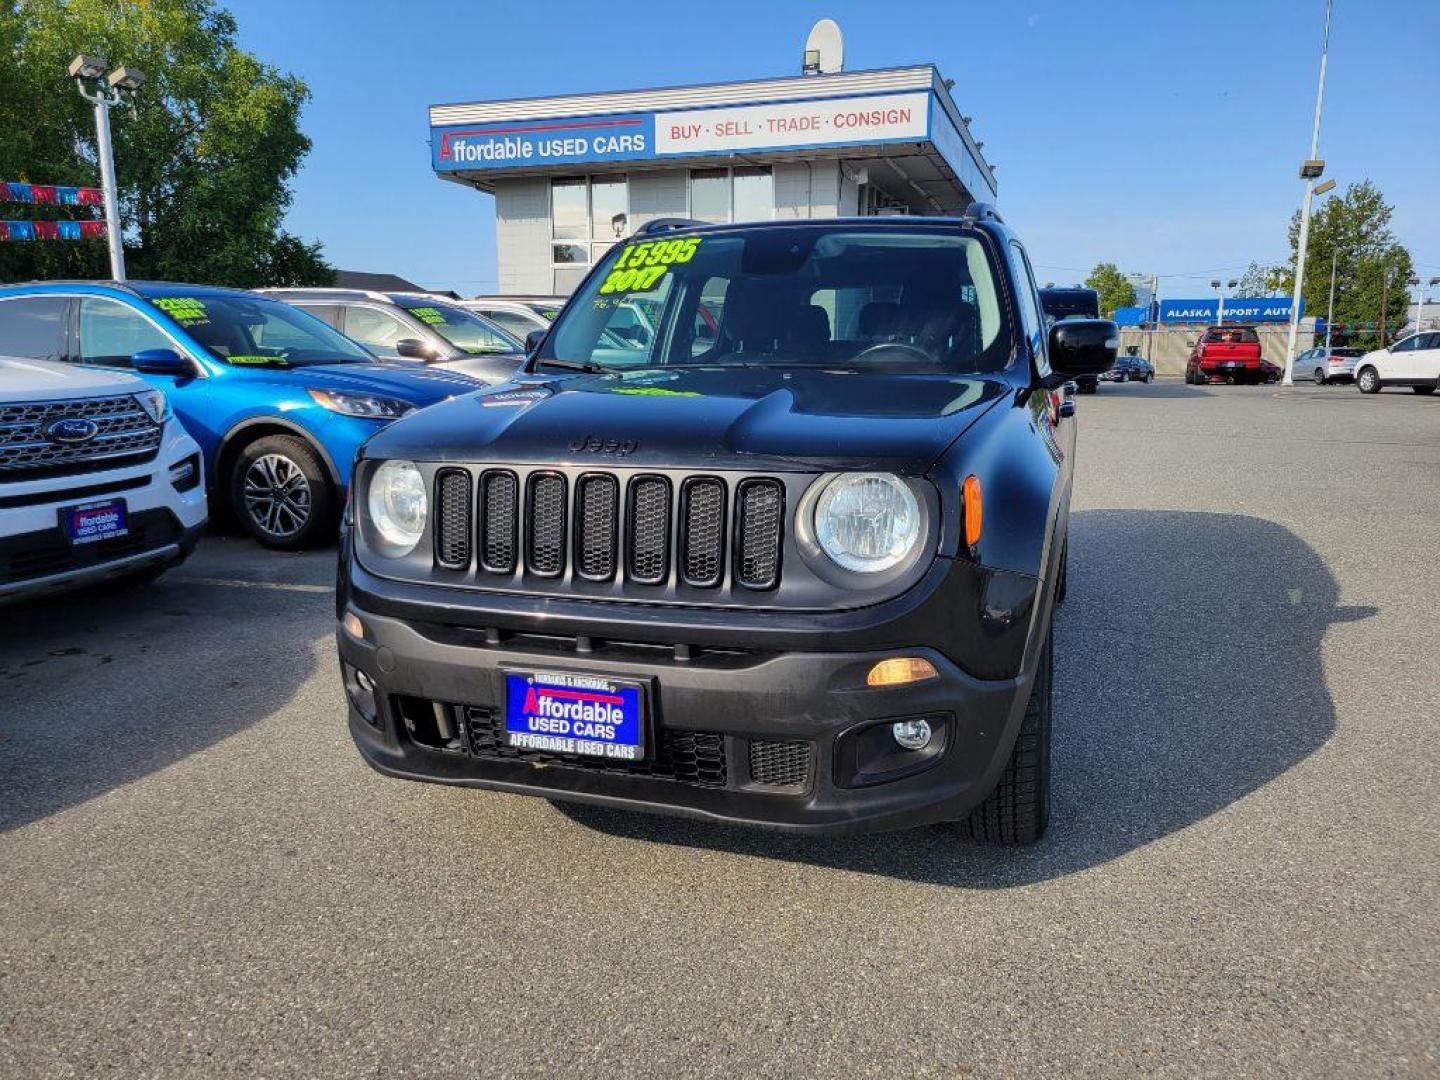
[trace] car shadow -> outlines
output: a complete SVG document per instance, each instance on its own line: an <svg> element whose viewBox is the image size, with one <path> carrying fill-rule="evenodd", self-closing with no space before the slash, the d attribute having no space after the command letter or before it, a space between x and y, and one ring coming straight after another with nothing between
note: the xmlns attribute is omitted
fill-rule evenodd
<svg viewBox="0 0 1440 1080"><path fill-rule="evenodd" d="M1212 396L1214 389L1225 389L1221 387L1212 388L1208 386L1186 384L1181 378L1160 377L1148 384L1126 382L1125 384L1102 383L1096 395L1084 395L1077 400L1084 401L1096 396L1102 397L1116 395L1142 396L1146 398L1163 399L1189 397L1201 397Z"/></svg>
<svg viewBox="0 0 1440 1080"><path fill-rule="evenodd" d="M199 557L148 585L72 592L51 599L0 608L0 834L46 817L169 766L265 718L281 707L316 670L317 625L327 627L334 594L314 586L238 587L198 576L206 572Z"/></svg>
<svg viewBox="0 0 1440 1080"><path fill-rule="evenodd" d="M1370 616L1374 609L1338 607L1338 587L1322 559L1290 530L1256 517L1193 512L1098 510L1072 514L1069 599L1056 618L1056 708L1051 827L1041 844L1015 850L962 841L943 826L859 837L813 838L571 805L563 810L572 819L596 830L644 841L708 848L937 884L974 888L1007 888L1055 878L1107 862L1214 815L1287 771L1322 746L1334 731L1334 709L1324 681L1320 645L1329 625ZM1216 551L1246 552L1217 569Z"/></svg>

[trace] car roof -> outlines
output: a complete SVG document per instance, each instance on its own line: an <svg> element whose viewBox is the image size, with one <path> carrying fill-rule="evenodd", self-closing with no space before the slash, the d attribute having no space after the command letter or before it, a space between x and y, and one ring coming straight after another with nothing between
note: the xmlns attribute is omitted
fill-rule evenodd
<svg viewBox="0 0 1440 1080"><path fill-rule="evenodd" d="M180 291L193 295L222 295L245 296L253 295L247 290L227 287L176 282L137 280L118 281L113 279L52 279L0 285L0 292L57 291L73 291L79 289L92 289L124 293L139 297L146 297Z"/></svg>

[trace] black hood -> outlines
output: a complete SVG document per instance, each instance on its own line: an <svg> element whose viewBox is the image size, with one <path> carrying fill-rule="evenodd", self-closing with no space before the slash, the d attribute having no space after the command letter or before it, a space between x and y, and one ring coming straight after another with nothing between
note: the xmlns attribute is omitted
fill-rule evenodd
<svg viewBox="0 0 1440 1080"><path fill-rule="evenodd" d="M956 375L849 374L834 371L771 368L698 368L578 377L505 386L442 403L387 427L369 442L366 456L441 461L579 464L590 461L648 467L792 470L881 469L919 476L990 406L1014 388L1000 378Z"/></svg>

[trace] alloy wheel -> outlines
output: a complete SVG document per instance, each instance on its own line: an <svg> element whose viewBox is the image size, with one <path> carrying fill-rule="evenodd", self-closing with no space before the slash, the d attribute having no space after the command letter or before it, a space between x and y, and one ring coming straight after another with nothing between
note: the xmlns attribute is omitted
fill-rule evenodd
<svg viewBox="0 0 1440 1080"><path fill-rule="evenodd" d="M312 495L309 482L298 464L289 458L279 454L266 454L253 461L245 473L243 494L246 509L255 527L278 540L293 537L304 528L310 517Z"/></svg>

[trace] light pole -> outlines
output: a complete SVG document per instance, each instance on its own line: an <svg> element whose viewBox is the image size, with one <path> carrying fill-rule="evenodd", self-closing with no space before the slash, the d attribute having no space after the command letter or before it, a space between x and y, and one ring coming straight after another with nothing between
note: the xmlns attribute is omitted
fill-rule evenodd
<svg viewBox="0 0 1440 1080"><path fill-rule="evenodd" d="M1238 284L1238 279L1231 279L1227 282L1222 283L1218 278L1210 282L1212 288L1216 289L1219 296L1219 302L1217 312L1217 325L1223 324L1224 316L1225 288L1234 289Z"/></svg>
<svg viewBox="0 0 1440 1080"><path fill-rule="evenodd" d="M1311 205L1316 181L1323 173L1324 161L1318 158L1318 143L1323 103L1333 0L1327 0L1325 22L1316 102L1312 127L1312 137L1309 157L1301 166L1300 175L1306 182L1297 247L1295 275L1283 385L1293 386L1294 359L1297 341L1301 300L1309 230Z"/></svg>
<svg viewBox="0 0 1440 1080"><path fill-rule="evenodd" d="M1420 286L1420 301L1416 306L1416 330L1417 334L1426 327L1426 287L1420 282L1420 278L1410 278L1410 284ZM1430 278L1430 289L1440 285L1440 278Z"/></svg>
<svg viewBox="0 0 1440 1080"><path fill-rule="evenodd" d="M73 59L67 72L75 80L79 94L94 106L98 153L112 278L118 281L125 281L125 267L119 216L109 114L110 107L129 103L144 80L144 74L135 68L120 67L112 71L102 80L108 65L105 59L81 54Z"/></svg>

